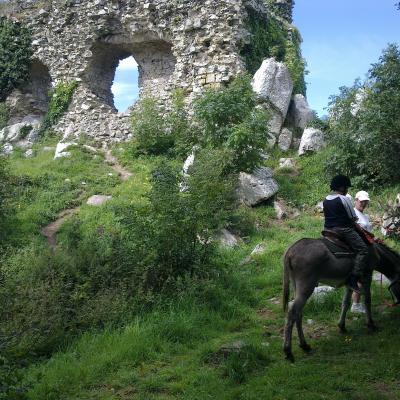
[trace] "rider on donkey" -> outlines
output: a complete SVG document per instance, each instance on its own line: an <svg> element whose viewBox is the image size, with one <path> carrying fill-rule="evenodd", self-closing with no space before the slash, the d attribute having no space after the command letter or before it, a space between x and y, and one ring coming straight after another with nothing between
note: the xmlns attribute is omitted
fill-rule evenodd
<svg viewBox="0 0 400 400"><path fill-rule="evenodd" d="M344 240L356 253L353 271L348 280L348 287L352 290L358 293L360 292L358 282L363 280L367 273L368 263L367 265L368 248L364 241L356 231L355 224L358 219L356 215L350 198L346 196L348 189L351 185L350 179L346 176L342 175L337 175L332 180L330 186L332 193L326 197L323 203L323 207L325 219L324 229L336 232L340 238Z"/></svg>

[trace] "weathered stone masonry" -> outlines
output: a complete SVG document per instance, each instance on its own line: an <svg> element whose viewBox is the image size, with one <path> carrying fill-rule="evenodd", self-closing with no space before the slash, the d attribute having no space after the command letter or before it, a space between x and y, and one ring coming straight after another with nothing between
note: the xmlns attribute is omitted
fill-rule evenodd
<svg viewBox="0 0 400 400"><path fill-rule="evenodd" d="M114 106L111 88L116 68L120 60L132 55L139 65L139 83L141 96L152 95L167 103L172 88L184 88L190 98L206 86L227 82L246 68L239 53L242 45L249 37L245 22L248 7L269 16L263 0L61 0L44 2L28 0L19 3L23 10L22 17L31 28L33 33L34 58L32 80L28 88L23 88L24 96L20 96L20 102L28 100L37 113L45 107L47 90L59 81L77 80L79 84L69 110L54 129L68 137L85 133L101 141L106 139L123 140L130 133L128 116L117 112ZM18 102L18 93L13 93L9 101ZM40 8L37 3L47 4Z"/></svg>

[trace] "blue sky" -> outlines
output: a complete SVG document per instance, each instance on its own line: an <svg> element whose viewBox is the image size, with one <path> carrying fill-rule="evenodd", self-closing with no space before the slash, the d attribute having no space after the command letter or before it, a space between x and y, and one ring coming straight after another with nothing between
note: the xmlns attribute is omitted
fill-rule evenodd
<svg viewBox="0 0 400 400"><path fill-rule="evenodd" d="M351 86L357 77L364 78L369 69L371 64L378 61L383 49L391 42L399 44L400 40L400 13L394 5L396 0L335 0L331 1L315 0L296 0L294 12L294 23L298 28L303 38L302 51L308 65L309 75L305 78L308 84L307 96L310 106L317 111L320 116L327 113L322 109L327 106L329 95L340 93L337 89L341 86Z"/></svg>
<svg viewBox="0 0 400 400"><path fill-rule="evenodd" d="M390 41L400 44L400 13L394 5L396 0L296 0L294 12L294 23L298 28L303 38L302 51L308 65L309 74L306 78L308 85L307 96L310 106L317 111L320 116L325 115L324 109L327 105L330 94L338 94L339 86L351 86L357 77L364 78L371 64L377 62L382 51ZM116 76L112 90L115 96L115 104L119 111L124 111L138 98L138 89L137 85L138 75L136 63L131 58L122 61L116 72Z"/></svg>

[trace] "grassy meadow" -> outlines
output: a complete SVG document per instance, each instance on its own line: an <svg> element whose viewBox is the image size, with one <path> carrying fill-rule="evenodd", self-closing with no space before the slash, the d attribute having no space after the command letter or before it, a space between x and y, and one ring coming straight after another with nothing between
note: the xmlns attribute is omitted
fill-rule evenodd
<svg viewBox="0 0 400 400"><path fill-rule="evenodd" d="M251 223L238 247L231 249L220 248L213 254L212 269L206 277L181 279L172 292L138 304L134 296L118 301L119 287L108 286L94 299L81 299L91 294L79 285L90 285L80 279L81 272L58 276L54 268L74 269L71 248L81 251L76 243L94 235L101 235L100 228L117 230L123 222L118 210L144 206L148 200L146 194L150 188L150 172L161 157L129 158L125 146L117 146L113 152L133 175L127 182L121 182L100 153L95 155L76 149L71 158L52 161L53 152L43 151L43 144L37 147L35 157L28 160L17 154L10 159L10 168L17 180L15 224L3 257L4 273L17 276L14 289L18 294L18 279L36 284L33 269L40 271L46 261L51 260L55 280L74 277L77 287L70 302L56 306L51 302L64 296L52 297L53 285L44 286L40 292L27 290L27 296L42 295L44 302L24 312L44 314L43 319L69 318L59 309L68 305L78 322L73 327L54 322L51 326L61 330L57 334L50 330L42 335L22 337L26 344L16 343L9 354L16 372L5 399L57 400L199 399L311 399L394 399L400 397L398 334L400 327L400 310L384 305L390 294L375 284L373 298L375 318L380 330L372 335L368 333L362 317L349 313L348 334L340 335L336 326L340 308L341 290L335 291L322 300L308 302L304 317L306 335L314 351L305 355L297 346L297 337L294 333L295 365L285 361L281 352L284 317L280 300L282 280L282 255L290 244L302 237L318 237L322 224L322 217L314 211L314 206L327 190L320 163L324 153L298 160L298 171L275 170L281 189L279 196L291 206L300 209L300 215L291 219L277 220L271 203L242 211ZM61 210L80 206L78 214L65 222L57 237L58 247L53 254L39 233L41 228L54 219ZM91 194L110 194L114 198L99 209L83 204ZM265 252L247 258L258 243L265 247ZM266 163L275 169L280 155L277 151ZM381 194L382 199L393 196L400 188L394 187ZM371 204L371 212L379 213L377 202ZM109 237L105 236L99 244L106 246ZM28 351L31 345L37 345L35 354ZM94 313L98 319L92 324L88 323ZM77 223L81 237L75 237ZM399 249L398 243L388 242ZM56 285L57 290L68 290Z"/></svg>

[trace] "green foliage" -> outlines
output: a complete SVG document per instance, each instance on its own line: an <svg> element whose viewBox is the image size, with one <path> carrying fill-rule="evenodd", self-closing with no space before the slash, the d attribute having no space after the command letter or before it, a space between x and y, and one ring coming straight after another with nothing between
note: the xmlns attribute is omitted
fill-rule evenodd
<svg viewBox="0 0 400 400"><path fill-rule="evenodd" d="M9 119L9 110L7 106L4 102L0 102L0 130L4 128L6 126Z"/></svg>
<svg viewBox="0 0 400 400"><path fill-rule="evenodd" d="M172 105L171 109L167 114L165 118L166 120L167 131L173 136L174 144L173 152L175 156L183 158L187 156L192 149L193 142L195 141L196 131L191 125L185 104L185 92L179 89L172 92Z"/></svg>
<svg viewBox="0 0 400 400"><path fill-rule="evenodd" d="M171 149L174 143L174 139L172 133L167 131L167 124L164 117L165 111L163 107L159 105L154 98L143 98L132 113L132 127L135 137L132 148L135 154L153 154L151 155L165 154Z"/></svg>
<svg viewBox="0 0 400 400"><path fill-rule="evenodd" d="M241 51L241 55L245 59L247 70L250 74L254 74L259 68L262 62L265 58L273 57L278 61L286 62L285 63L289 70L294 84L294 93L306 94L305 73L306 63L301 54L301 44L302 40L298 30L282 21L271 15L268 20L264 18L257 13L249 9L246 23L248 29L252 36L250 42L244 45Z"/></svg>
<svg viewBox="0 0 400 400"><path fill-rule="evenodd" d="M350 88L342 87L339 96L332 96L330 105L331 123L331 131L329 137L333 152L327 161L327 168L332 171L344 173L354 178L356 184L361 184L365 187L396 182L400 179L400 172L398 168L398 156L400 149L400 117L398 111L400 104L400 52L397 46L392 44L385 49L378 63L372 65L368 75L368 80L362 84L358 81Z"/></svg>
<svg viewBox="0 0 400 400"><path fill-rule="evenodd" d="M22 374L15 366L11 364L7 358L0 356L0 400L26 400L25 392L25 388L23 388L21 382L22 378Z"/></svg>
<svg viewBox="0 0 400 400"><path fill-rule="evenodd" d="M301 53L301 45L302 39L299 32L296 28L291 28L290 33L286 41L286 49L284 59L284 61L289 70L294 84L293 91L295 94L300 93L306 96L306 88L305 75L307 74L306 67L306 62Z"/></svg>
<svg viewBox="0 0 400 400"><path fill-rule="evenodd" d="M285 57L286 49L287 31L282 22L271 16L268 21L267 19L251 9L247 9L248 13L248 17L246 23L248 29L252 36L251 40L242 47L241 52L242 57L244 57L247 69L250 74L254 74L260 66L264 58L274 57L279 61L283 61Z"/></svg>
<svg viewBox="0 0 400 400"><path fill-rule="evenodd" d="M11 178L7 166L7 162L4 157L0 157L0 249L4 243L5 238L6 234L7 218L9 214L10 210L10 201L12 193L12 185Z"/></svg>
<svg viewBox="0 0 400 400"><path fill-rule="evenodd" d="M31 42L31 34L29 30L19 22L11 21L4 17L0 17L0 102L4 101L12 90L22 84L28 79L32 53Z"/></svg>
<svg viewBox="0 0 400 400"><path fill-rule="evenodd" d="M232 164L231 168L236 172L253 170L262 160L262 154L268 147L268 131L267 127L269 116L265 110L256 107L256 98L250 84L250 76L238 76L227 88L213 89L206 91L203 96L196 100L194 107L194 118L198 126L197 144L204 148L220 148L231 153Z"/></svg>
<svg viewBox="0 0 400 400"><path fill-rule="evenodd" d="M72 81L70 82L60 82L51 90L49 94L50 100L48 110L45 116L40 129L42 135L45 131L49 132L51 127L55 125L60 119L66 111L67 111L73 96L73 94L78 85L77 81Z"/></svg>
<svg viewBox="0 0 400 400"><path fill-rule="evenodd" d="M240 384L246 381L250 375L257 371L263 370L270 362L270 357L267 351L259 345L245 345L237 351L232 351L224 362L222 367L224 376L228 378L236 384Z"/></svg>

